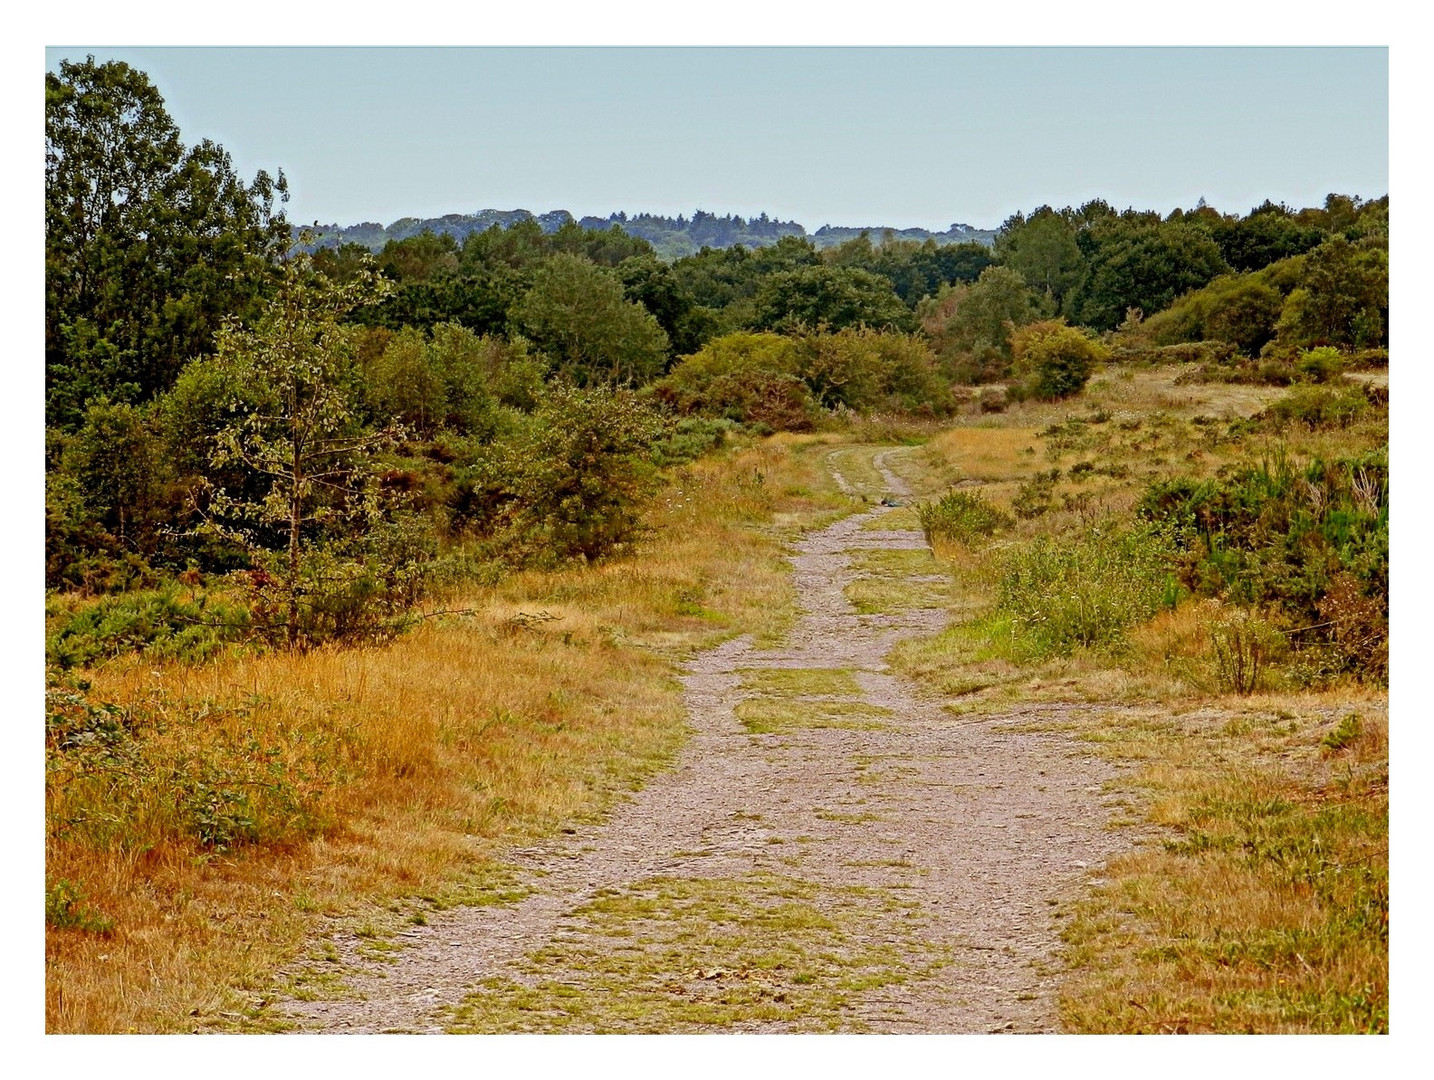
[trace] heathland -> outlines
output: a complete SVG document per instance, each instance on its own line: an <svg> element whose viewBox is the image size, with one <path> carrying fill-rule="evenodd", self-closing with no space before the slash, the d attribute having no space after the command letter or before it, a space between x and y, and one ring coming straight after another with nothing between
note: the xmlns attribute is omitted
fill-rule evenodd
<svg viewBox="0 0 1434 1080"><path fill-rule="evenodd" d="M1330 195L1322 207L1120 212L1100 201L1012 216L988 245L859 236L821 250L802 235L667 258L621 225L498 223L462 240L429 231L369 248L293 243L282 175L242 181L218 145L185 146L148 78L124 65L85 63L46 76L46 980L50 1031L266 1030L294 1023L284 1001L334 999L361 957L402 957L404 934L483 905L516 910L537 886L520 853L582 831L597 850L644 788L681 772L704 730L681 678L727 648L798 659L733 668L732 734L768 757L918 728L923 747L981 737L1031 751L1002 759L1036 800L1041 755L1064 746L1089 769L1106 853L1050 895L1027 927L1050 946L1021 962L1040 975L1023 1023L1079 1031L1387 1031L1388 1022L1388 199ZM959 952L914 961L904 943L941 900L911 851L912 891L806 877L798 854L875 830L880 814L853 804L806 806L820 826L772 840L797 860L750 872L642 878L572 909L615 959L581 988L531 975L570 969L587 938L554 938L519 954L532 970L445 1015L453 1030L861 1029L881 1002L961 965ZM899 623L903 631L844 667L797 648L827 602L835 635ZM877 803L925 765L850 756ZM836 534L850 541L818 602L799 560ZM958 779L942 774L915 804L963 828ZM663 941L698 955L678 981L660 963ZM860 920L891 923L890 952L852 935ZM790 956L750 952L770 933L787 935ZM866 982L830 959L865 956Z"/></svg>

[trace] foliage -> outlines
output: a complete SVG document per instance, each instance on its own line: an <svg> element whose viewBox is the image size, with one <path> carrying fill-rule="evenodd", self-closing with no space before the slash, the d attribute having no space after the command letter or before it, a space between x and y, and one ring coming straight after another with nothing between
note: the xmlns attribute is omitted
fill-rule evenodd
<svg viewBox="0 0 1434 1080"><path fill-rule="evenodd" d="M1015 388L1024 396L1047 400L1058 400L1080 393L1090 376L1095 365L1109 358L1109 349L1078 329L1065 325L1063 319L1032 323L1013 332L1011 342Z"/></svg>
<svg viewBox="0 0 1434 1080"><path fill-rule="evenodd" d="M1275 336L1275 327L1284 305L1284 294L1269 282L1267 273L1221 275L1204 287L1179 298L1167 309L1154 314L1143 322L1140 336L1160 346L1211 340L1228 342L1246 355L1254 356Z"/></svg>
<svg viewBox="0 0 1434 1080"><path fill-rule="evenodd" d="M1012 517L994 506L979 493L952 489L938 500L916 504L916 512L928 543L943 539L970 545L1012 525Z"/></svg>
<svg viewBox="0 0 1434 1080"><path fill-rule="evenodd" d="M371 462L373 452L391 439L386 433L366 431L359 422L354 334L338 320L360 303L382 293L381 282L371 273L341 285L315 271L308 256L298 255L286 262L276 295L252 329L225 326L218 337L214 365L254 380L273 407L239 413L217 435L210 463L217 470L232 469L248 476L245 488L234 492L210 483L205 530L243 548L279 597L273 620L261 602L260 624L282 623L289 648L318 641L335 626L331 606L348 604L371 575L363 566L348 564L353 540L381 521L383 506Z"/></svg>
<svg viewBox="0 0 1434 1080"><path fill-rule="evenodd" d="M197 849L220 853L246 845L283 843L312 834L321 826L321 786L297 763L287 759L292 749L224 731L223 719L207 704L195 714L172 718L162 699L146 709L92 701L83 687L52 678L46 692L46 772L48 829L51 839L81 840L97 848L121 852L140 852L172 837ZM171 738L171 725L209 724L208 741L187 747ZM52 886L56 914L63 918L84 918L75 905L77 894Z"/></svg>
<svg viewBox="0 0 1434 1080"><path fill-rule="evenodd" d="M1209 632L1221 689L1243 695L1250 695L1259 687L1270 663L1285 651L1285 642L1279 631L1268 622L1248 610L1236 609L1212 623Z"/></svg>
<svg viewBox="0 0 1434 1080"><path fill-rule="evenodd" d="M46 73L46 162L45 167L46 411L48 424L71 429L79 423L88 400L105 396L116 402L141 402L169 388L185 361L207 349L222 318L253 313L269 279L271 262L288 243L288 226L274 204L288 197L285 181L262 172L247 186L235 175L228 153L208 140L186 150L149 77L121 62L96 63L92 56L82 63L61 62L58 73Z"/></svg>
<svg viewBox="0 0 1434 1080"><path fill-rule="evenodd" d="M596 387L583 390L560 383L549 390L529 430L502 449L502 483L510 501L507 507L508 538L520 557L539 563L574 558L596 561L636 538L640 531L642 505L655 488L657 478L650 451L661 431L660 420L629 391Z"/></svg>
<svg viewBox="0 0 1434 1080"><path fill-rule="evenodd" d="M1144 518L1173 528L1180 552L1178 567L1182 584L1198 595L1219 596L1246 606L1270 606L1301 629L1291 637L1295 644L1348 641L1344 663L1376 679L1382 676L1379 657L1387 639L1388 581L1388 465L1383 450L1355 457L1330 460L1314 458L1300 467L1280 453L1221 479L1197 481L1182 477L1150 484L1136 511Z"/></svg>
<svg viewBox="0 0 1434 1080"><path fill-rule="evenodd" d="M1359 387L1346 383L1342 385L1298 385L1269 405L1260 415L1260 419L1267 427L1279 433L1292 424L1299 424L1310 430L1322 430L1346 428L1369 409L1369 399Z"/></svg>
<svg viewBox="0 0 1434 1080"><path fill-rule="evenodd" d="M1357 348L1378 347L1387 342L1388 300L1388 247L1377 238L1352 244L1341 237L1333 237L1305 255L1298 286L1287 297L1276 328L1280 343L1304 347L1325 345Z"/></svg>
<svg viewBox="0 0 1434 1080"><path fill-rule="evenodd" d="M1006 220L996 238L994 248L1003 265L1019 274L1037 294L1049 296L1058 311L1065 297L1082 281L1086 270L1084 257L1076 239L1077 230L1067 214L1059 213L1044 205L1027 217L1019 212Z"/></svg>
<svg viewBox="0 0 1434 1080"><path fill-rule="evenodd" d="M85 898L85 891L75 883L65 879L61 879L46 887L45 900L45 926L59 929L72 929L106 936L114 930L113 921L82 903Z"/></svg>
<svg viewBox="0 0 1434 1080"><path fill-rule="evenodd" d="M1112 647L1123 643L1126 628L1144 621L1176 600L1170 568L1173 551L1166 532L1143 525L1125 531L1107 522L1074 537L1053 538L1042 536L1007 553L998 589L997 614L1008 622L1014 648L1031 658L1066 654L1077 648Z"/></svg>
<svg viewBox="0 0 1434 1080"><path fill-rule="evenodd" d="M957 286L945 291L918 309L923 330L930 338L945 373L958 382L977 383L1002 379L1008 373L1012 356L1010 338L1012 330L1038 320L1046 310L1027 287L1023 278L1013 270L998 266L985 269L974 284Z"/></svg>
<svg viewBox="0 0 1434 1080"><path fill-rule="evenodd" d="M408 431L428 439L442 430L491 438L499 425L499 406L533 409L542 390L542 362L529 357L522 341L512 345L492 337L481 337L456 323L440 323L427 334L410 327L385 337L380 348L364 362L364 389L370 417L378 425L400 424Z"/></svg>
<svg viewBox="0 0 1434 1080"><path fill-rule="evenodd" d="M1067 313L1073 320L1100 330L1115 329L1133 306L1145 312L1160 311L1185 292L1202 287L1229 269L1206 229L1186 222L1152 223L1121 218L1107 221L1080 234L1079 240L1087 251L1089 270L1081 285L1072 292Z"/></svg>
<svg viewBox="0 0 1434 1080"><path fill-rule="evenodd" d="M755 295L755 309L750 325L757 330L793 331L801 328L836 330L858 326L902 330L913 328L911 314L886 279L872 272L852 267L817 265L771 274L763 280Z"/></svg>
<svg viewBox="0 0 1434 1080"><path fill-rule="evenodd" d="M83 605L71 612L56 612L46 639L46 662L62 669L85 667L132 651L154 658L198 663L210 658L228 643L246 640L252 628L250 611L245 604L191 590L188 594L172 583L155 590L134 590Z"/></svg>
<svg viewBox="0 0 1434 1080"><path fill-rule="evenodd" d="M817 406L808 384L802 379L802 347L795 339L771 333L738 332L716 338L692 356L683 359L653 389L656 397L682 415L699 412L744 423L763 424L775 429L800 430L811 425Z"/></svg>
<svg viewBox="0 0 1434 1080"><path fill-rule="evenodd" d="M575 255L561 254L553 256L535 272L532 287L513 309L513 316L535 345L552 360L557 370L581 384L605 383L617 385L647 382L663 371L670 341L657 320L641 306L626 300L621 282L615 275Z"/></svg>

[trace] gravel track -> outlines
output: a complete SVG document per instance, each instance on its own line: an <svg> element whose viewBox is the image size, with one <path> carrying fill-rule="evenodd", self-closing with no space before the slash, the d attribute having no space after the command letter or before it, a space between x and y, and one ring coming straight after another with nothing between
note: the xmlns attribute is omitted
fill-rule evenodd
<svg viewBox="0 0 1434 1080"><path fill-rule="evenodd" d="M801 617L781 649L757 650L746 637L727 642L690 662L683 680L693 734L675 763L600 825L582 826L544 846L513 853L530 894L515 905L459 909L430 915L430 925L406 931L395 963L364 962L352 937L334 942L352 969L347 997L285 1004L284 1010L302 1031L442 1031L445 1009L458 1004L479 980L497 975L533 984L520 962L556 937L582 931L573 911L604 889L622 889L654 877L742 879L754 873L783 875L828 887L894 890L919 909L920 934L892 937L888 923L872 918L868 932L909 953L914 976L862 993L829 1023L840 1030L932 1032L1057 1031L1058 933L1053 907L1074 895L1128 840L1106 826L1110 809L1101 787L1115 771L1069 735L1039 728L1067 708L1049 705L976 720L958 718L887 669L884 658L897 639L940 631L947 617L941 609L917 609L894 615L859 615L842 592L854 577L849 554L860 549L925 549L920 532L880 528L870 520L890 510L879 505L802 538L792 559ZM742 686L746 669L843 669L854 674L864 704L891 711L877 725L794 729L754 736L733 712L753 691ZM888 466L890 449L871 458L886 492L862 491L831 461L839 486L856 495L902 497L909 489ZM781 1031L790 1025L766 1018L724 1030ZM582 972L543 972L544 977L581 983ZM939 954L947 959L932 970L924 962Z"/></svg>

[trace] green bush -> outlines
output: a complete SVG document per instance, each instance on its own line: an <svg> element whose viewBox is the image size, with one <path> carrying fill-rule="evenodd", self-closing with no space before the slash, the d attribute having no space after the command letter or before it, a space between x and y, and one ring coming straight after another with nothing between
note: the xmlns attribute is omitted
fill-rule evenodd
<svg viewBox="0 0 1434 1080"><path fill-rule="evenodd" d="M1110 358L1109 350L1080 330L1066 325L1061 320L1049 320L1022 327L1012 333L1013 374L1016 380L1015 389L1022 396L1048 400L1058 400L1078 394L1084 387L1096 364Z"/></svg>
<svg viewBox="0 0 1434 1080"><path fill-rule="evenodd" d="M162 589L131 592L87 603L71 614L57 613L45 641L47 662L63 669L85 666L129 652L140 652L158 659L174 659L192 663L203 661L230 643L245 640L253 626L249 607L202 593L185 599L179 586L171 585Z"/></svg>
<svg viewBox="0 0 1434 1080"><path fill-rule="evenodd" d="M740 425L731 420L692 416L679 419L652 445L653 462L660 467L682 464L692 461L724 445L731 435L741 430Z"/></svg>
<svg viewBox="0 0 1434 1080"><path fill-rule="evenodd" d="M1300 630L1292 642L1300 648L1319 646L1347 671L1382 681L1387 661L1389 556L1387 455L1383 450L1345 459L1315 459L1298 466L1281 453L1216 480L1177 478L1151 483L1136 509L1141 518L1171 528L1178 548L1178 571L1183 585L1198 595L1215 596L1252 608L1272 608Z"/></svg>
<svg viewBox="0 0 1434 1080"><path fill-rule="evenodd" d="M1314 383L1326 383L1342 374L1346 365L1345 357L1338 349L1326 346L1303 351L1295 362L1296 373L1304 381Z"/></svg>
<svg viewBox="0 0 1434 1080"><path fill-rule="evenodd" d="M651 449L663 430L659 416L630 391L595 388L585 391L560 384L550 390L531 427L523 436L503 447L498 465L507 530L504 540L516 558L525 561L549 561L569 558L598 559L637 537L640 530L642 506L658 482Z"/></svg>
<svg viewBox="0 0 1434 1080"><path fill-rule="evenodd" d="M997 613L1009 622L1013 643L1021 654L1034 658L1068 654L1076 648L1111 647L1122 644L1127 627L1146 621L1163 607L1172 607L1179 596L1171 571L1173 548L1165 531L1145 526L1123 531L1105 523L1078 535L1058 538L1040 537L1007 553L998 592Z"/></svg>
<svg viewBox="0 0 1434 1080"><path fill-rule="evenodd" d="M992 505L980 494L953 489L936 501L917 504L916 510L928 543L940 538L971 544L1011 525L1014 521L1010 515Z"/></svg>
<svg viewBox="0 0 1434 1080"><path fill-rule="evenodd" d="M803 350L797 340L777 334L740 332L715 339L691 356L683 359L653 387L654 396L682 416L697 413L724 418L748 425L765 424L774 429L801 430L811 427L819 408L807 382L802 378Z"/></svg>
<svg viewBox="0 0 1434 1080"><path fill-rule="evenodd" d="M1264 425L1278 432L1292 425L1300 425L1312 431L1317 430L1346 428L1369 409L1369 400L1361 388L1346 383L1342 385L1299 385L1266 408L1259 418Z"/></svg>

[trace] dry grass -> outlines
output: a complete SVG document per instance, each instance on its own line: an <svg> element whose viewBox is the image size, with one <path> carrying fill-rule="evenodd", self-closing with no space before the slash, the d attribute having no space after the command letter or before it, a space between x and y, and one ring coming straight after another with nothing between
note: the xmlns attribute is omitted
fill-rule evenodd
<svg viewBox="0 0 1434 1080"><path fill-rule="evenodd" d="M472 614L436 618L386 647L225 658L201 668L116 663L92 674L92 698L119 703L145 719L139 759L74 777L57 768L47 790L47 879L76 925L47 931L47 1028L55 1032L171 1031L241 1027L267 1003L279 968L295 959L327 919L344 918L371 926L420 916L423 905L492 901L503 894L502 851L513 840L598 815L672 755L685 732L674 660L736 632L776 640L794 615L782 537L849 507L819 465L824 444L812 439L780 438L679 471L651 514L652 533L637 553L604 565L514 576L496 588L445 601ZM201 844L192 830L195 798L223 811L230 793L263 817L256 843Z"/></svg>
<svg viewBox="0 0 1434 1080"><path fill-rule="evenodd" d="M1111 753L1142 762L1134 783L1145 792L1148 820L1158 828L1155 841L1110 865L1093 896L1075 906L1066 934L1073 973L1062 998L1063 1019L1075 1030L1093 1032L1382 1032L1388 1030L1388 747L1383 702L1303 698L1266 699L1241 711L1207 707L1160 725L1111 716L1090 733Z"/></svg>
<svg viewBox="0 0 1434 1080"><path fill-rule="evenodd" d="M1386 440L1383 420L1373 416L1345 430L1231 436L1229 422L1258 412L1285 391L1267 387L1174 384L1180 369L1110 369L1073 402L1021 404L1001 415L973 418L933 439L911 460L949 480L976 482L991 503L1011 510L1036 472L1061 470L1047 509L981 545L938 542L935 554L949 565L951 626L940 634L899 644L888 660L941 696L950 712L997 715L1042 701L1108 753L1136 764L1130 820L1152 842L1103 869L1093 898L1067 912L1069 973L1062 1011L1067 1027L1090 1032L1216 1031L1315 1032L1387 1030L1387 694L1351 683L1336 683L1317 693L1297 690L1295 672L1274 667L1253 696L1226 696L1209 629L1228 613L1218 601L1188 599L1128 632L1118 646L1029 661L1011 646L1011 628L992 614L1004 551L1043 536L1060 539L1107 515L1123 521L1149 480L1178 473L1202 477L1280 446L1294 458L1339 456ZM1070 709L1071 702L1121 704L1120 710Z"/></svg>

